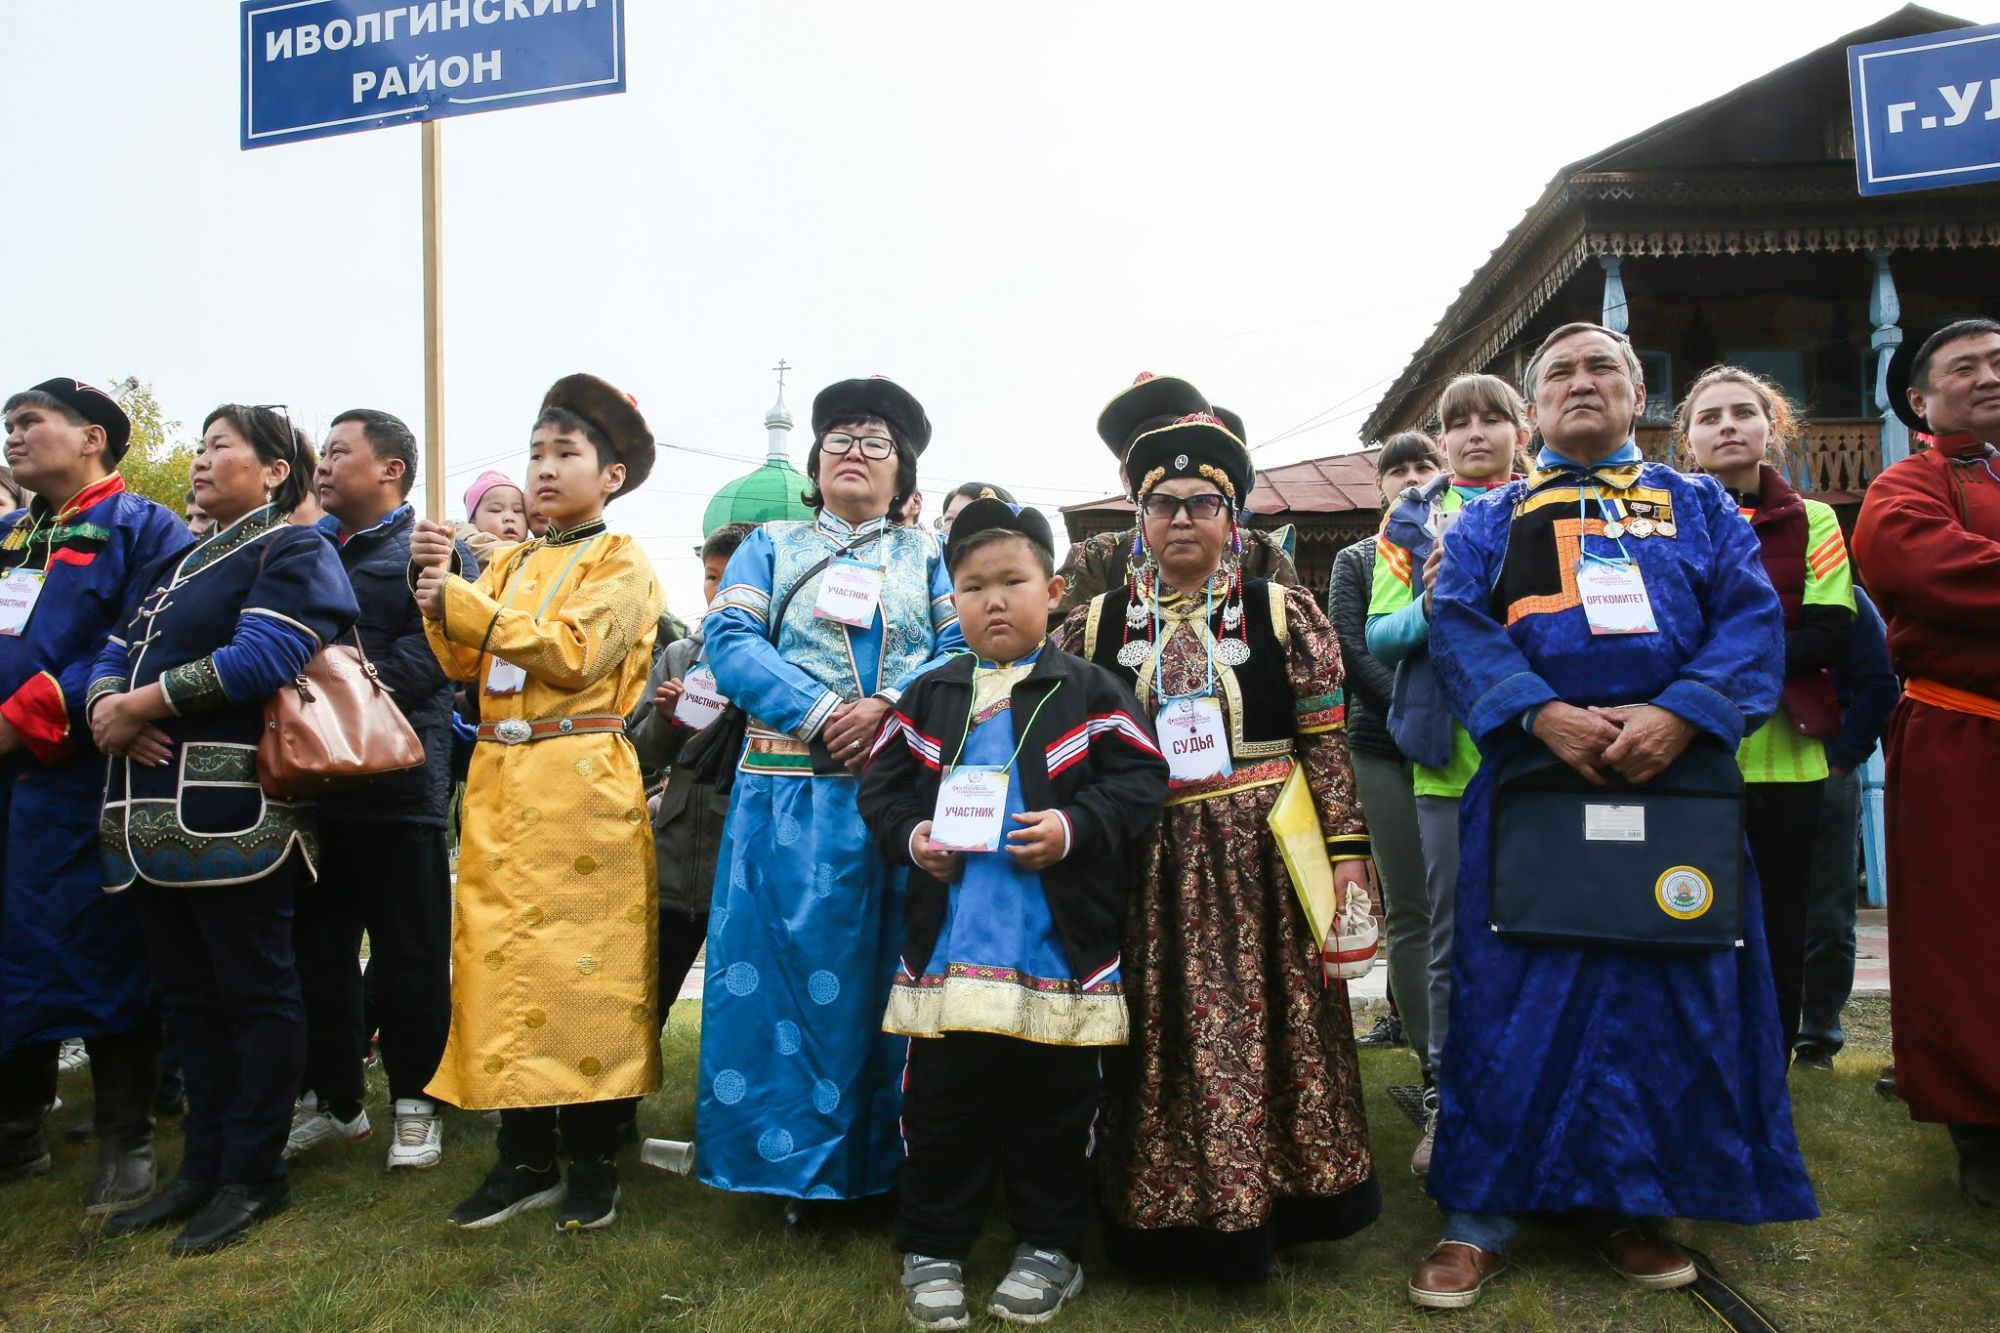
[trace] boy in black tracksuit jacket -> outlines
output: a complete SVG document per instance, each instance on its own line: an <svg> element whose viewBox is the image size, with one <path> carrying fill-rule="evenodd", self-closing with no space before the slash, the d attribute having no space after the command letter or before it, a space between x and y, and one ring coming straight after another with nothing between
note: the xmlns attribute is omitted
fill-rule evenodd
<svg viewBox="0 0 2000 1333"><path fill-rule="evenodd" d="M905 1254L906 1310L922 1326L954 1328L966 1317L962 1272L996 1174L1002 1174L1020 1248L988 1308L1002 1318L1041 1323L1080 1287L1089 1198L1088 1150L1100 1085L1099 1048L1126 1041L1127 1013L1118 967L1129 880L1126 849L1156 820L1166 794L1167 766L1130 693L1112 673L1045 643L1045 616L1059 594L1047 520L994 499L979 499L957 516L947 553L961 626L973 651L937 667L909 687L879 732L859 789L859 809L890 862L914 866L906 898L906 942L884 1022L884 1030L912 1037L904 1093L905 1149L896 1240Z"/></svg>

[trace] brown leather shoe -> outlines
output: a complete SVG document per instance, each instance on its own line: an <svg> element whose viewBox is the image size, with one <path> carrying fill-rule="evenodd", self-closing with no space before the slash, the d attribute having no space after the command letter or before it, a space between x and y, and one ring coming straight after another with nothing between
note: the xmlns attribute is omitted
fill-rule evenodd
<svg viewBox="0 0 2000 1333"><path fill-rule="evenodd" d="M1418 1306L1439 1309L1467 1308L1477 1301L1485 1283L1506 1269L1508 1262L1504 1255L1489 1252L1465 1242L1443 1240L1417 1266L1408 1285L1409 1298Z"/></svg>
<svg viewBox="0 0 2000 1333"><path fill-rule="evenodd" d="M1634 1284L1649 1290L1662 1290L1683 1287L1696 1281L1698 1274L1695 1264L1683 1249L1643 1228L1629 1227L1610 1232L1601 1242L1600 1252L1611 1265Z"/></svg>

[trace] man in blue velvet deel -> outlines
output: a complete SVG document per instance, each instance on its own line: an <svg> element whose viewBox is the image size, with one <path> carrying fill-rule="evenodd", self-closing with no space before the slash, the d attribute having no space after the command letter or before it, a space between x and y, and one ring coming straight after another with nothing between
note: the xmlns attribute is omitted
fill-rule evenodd
<svg viewBox="0 0 2000 1333"><path fill-rule="evenodd" d="M29 495L28 507L0 518L0 876L0 1183L50 1169L44 1118L56 1088L58 1042L81 1036L90 1055L99 1164L87 1193L86 1211L102 1215L130 1208L153 1186L153 1099L159 1073L161 1031L134 904L102 893L97 860L97 819L104 769L82 712L91 667L122 615L129 587L152 564L191 540L178 516L127 491L116 467L130 440L130 422L109 394L64 377L11 396L5 404L6 460Z"/></svg>
<svg viewBox="0 0 2000 1333"><path fill-rule="evenodd" d="M1729 750L1776 709L1783 667L1782 616L1750 530L1715 481L1642 461L1631 435L1646 398L1640 364L1624 336L1590 324L1557 328L1529 363L1524 389L1542 446L1532 474L1470 504L1449 534L1434 597L1432 649L1455 714L1478 741L1482 763L1463 800L1452 1010L1429 1191L1447 1213L1443 1240L1415 1269L1410 1298L1433 1309L1469 1306L1500 1269L1523 1214L1568 1214L1591 1230L1612 1268L1644 1289L1678 1288L1698 1276L1688 1255L1653 1228L1655 1218L1687 1217L1749 1224L1817 1216L1791 1120L1783 1050L1753 868L1742 860L1741 947L1696 953L1536 944L1492 930L1491 814L1497 766L1537 742L1593 783L1612 771L1642 789L1700 736ZM1549 884L1569 888L1565 868L1549 865ZM1629 612L1640 585L1650 617Z"/></svg>

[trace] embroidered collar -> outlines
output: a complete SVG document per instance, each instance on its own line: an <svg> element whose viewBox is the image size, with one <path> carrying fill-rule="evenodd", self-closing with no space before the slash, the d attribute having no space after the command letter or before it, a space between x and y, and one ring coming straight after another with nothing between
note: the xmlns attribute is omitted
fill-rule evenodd
<svg viewBox="0 0 2000 1333"><path fill-rule="evenodd" d="M74 539L109 540L110 530L101 524L76 521L81 514L125 490L122 476L114 473L81 490L58 510L40 495L31 496L25 511L9 511L25 513L7 531L0 548L10 552L39 547L52 551Z"/></svg>
<svg viewBox="0 0 2000 1333"><path fill-rule="evenodd" d="M81 490L56 511L52 505L39 495L32 496L27 507L32 517L39 522L51 521L59 523L84 511L125 490L127 486L121 474L114 472Z"/></svg>
<svg viewBox="0 0 2000 1333"><path fill-rule="evenodd" d="M1634 441L1629 440L1607 457L1594 464L1585 464L1571 459L1545 444L1535 459L1539 470L1568 470L1584 472L1631 463L1643 463L1643 457Z"/></svg>
<svg viewBox="0 0 2000 1333"><path fill-rule="evenodd" d="M1230 586L1226 569L1219 568L1203 587L1191 593L1172 588L1161 582L1156 585L1155 603L1161 615L1166 619L1187 621L1208 618L1212 613L1224 610L1226 595ZM1210 594L1212 589L1216 593L1211 606ZM1216 586L1217 580L1221 580L1220 587Z"/></svg>
<svg viewBox="0 0 2000 1333"><path fill-rule="evenodd" d="M1625 489L1636 483L1645 462L1635 442L1629 439L1621 447L1606 458L1594 464L1585 464L1572 460L1545 444L1536 456L1535 469L1527 479L1531 490L1560 480L1574 484L1596 478L1600 479L1613 489Z"/></svg>
<svg viewBox="0 0 2000 1333"><path fill-rule="evenodd" d="M851 524L826 509L821 509L818 513L815 524L819 531L844 544L858 537L881 535L888 526L886 516L880 516L857 525Z"/></svg>
<svg viewBox="0 0 2000 1333"><path fill-rule="evenodd" d="M179 568L179 577L184 578L204 569L284 524L284 516L267 504L253 510L226 527L218 529L202 540L186 555Z"/></svg>
<svg viewBox="0 0 2000 1333"><path fill-rule="evenodd" d="M602 516L585 521L567 529L559 529L551 524L543 540L544 545L552 547L571 545L587 541L609 530Z"/></svg>
<svg viewBox="0 0 2000 1333"><path fill-rule="evenodd" d="M1969 432L1947 432L1942 434L1928 436L1932 441L1933 447L1949 457L1992 457L1994 446L1980 441Z"/></svg>

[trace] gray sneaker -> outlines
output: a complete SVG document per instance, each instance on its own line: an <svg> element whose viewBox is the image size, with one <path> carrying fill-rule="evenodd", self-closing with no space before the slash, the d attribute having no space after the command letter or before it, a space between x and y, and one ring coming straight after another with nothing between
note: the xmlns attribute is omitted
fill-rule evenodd
<svg viewBox="0 0 2000 1333"><path fill-rule="evenodd" d="M1053 1319L1066 1301L1079 1293L1084 1283L1081 1265L1059 1251L1038 1248L1024 1244L1017 1247L1009 1271L992 1293L988 1307L989 1313L1005 1321L1023 1324L1041 1324Z"/></svg>
<svg viewBox="0 0 2000 1333"><path fill-rule="evenodd" d="M966 1328L970 1322L961 1262L907 1253L904 1257L901 1283L905 1290L904 1311L913 1324L925 1329L954 1330Z"/></svg>

